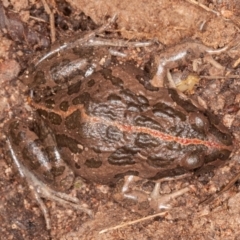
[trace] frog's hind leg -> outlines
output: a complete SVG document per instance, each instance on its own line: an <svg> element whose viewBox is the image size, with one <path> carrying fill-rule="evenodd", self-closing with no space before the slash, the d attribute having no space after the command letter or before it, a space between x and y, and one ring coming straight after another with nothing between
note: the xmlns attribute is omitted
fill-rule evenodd
<svg viewBox="0 0 240 240"><path fill-rule="evenodd" d="M80 206L80 202L77 198L70 196L67 194L63 193L53 190L40 180L36 178L34 174L29 171L18 159L18 158L13 149L12 146L11 142L7 139L6 144L7 142L7 147L10 152L10 154L21 176L25 178L30 188L33 192L34 196L40 207L44 215L44 216L46 223L47 229L51 229L50 217L49 216L48 210L43 201L41 198L45 198L51 200L52 200L64 206L70 206L75 209L86 213L91 216L93 215L92 211L86 207Z"/></svg>
<svg viewBox="0 0 240 240"><path fill-rule="evenodd" d="M70 206L77 210L85 212L92 217L92 211L86 207L81 206L78 199L61 192L70 188L74 180L74 174L68 166L64 162L57 148L54 135L52 135L51 129L44 125L43 121L40 120L37 125L36 129L34 129L34 121L26 121L14 120L9 122L6 137L6 142L7 152L21 176L25 178L37 201L44 215L47 227L49 230L51 227L50 220L48 211L44 203L41 198L52 200L64 206L68 207Z"/></svg>

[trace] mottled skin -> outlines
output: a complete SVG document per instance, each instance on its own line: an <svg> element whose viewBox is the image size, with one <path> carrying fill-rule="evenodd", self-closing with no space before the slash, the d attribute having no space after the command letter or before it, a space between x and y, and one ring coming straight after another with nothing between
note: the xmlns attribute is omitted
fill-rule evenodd
<svg viewBox="0 0 240 240"><path fill-rule="evenodd" d="M191 170L207 166L214 166L228 159L232 148L232 139L227 129L223 127L217 117L205 110L193 104L190 100L181 98L174 89L155 88L145 83L145 86L141 84L146 77L144 72L131 64L118 64L110 63L106 68L95 67L95 72L85 78L86 73L92 65L85 60L78 60L77 65L81 61L85 63L79 68L75 68L76 58L71 54L60 58L61 66L53 66L52 61L44 62L31 72L28 82L29 86L35 89L34 98L31 104L36 111L33 121L27 123L11 122L10 127L10 137L20 159L25 159L24 165L30 168L41 179L57 189L69 188L75 175L79 175L85 179L94 182L108 184L117 181L120 177L133 174L146 179L156 179L183 174ZM68 88L58 85L54 89L54 84L67 81ZM68 71L66 66L72 67L73 71ZM75 59L73 67L69 64ZM50 83L51 88L45 86ZM59 69L65 69L62 73Z"/></svg>

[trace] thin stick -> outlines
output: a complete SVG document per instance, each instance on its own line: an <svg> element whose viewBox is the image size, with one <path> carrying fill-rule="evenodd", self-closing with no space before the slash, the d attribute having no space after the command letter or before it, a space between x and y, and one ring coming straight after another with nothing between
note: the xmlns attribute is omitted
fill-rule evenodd
<svg viewBox="0 0 240 240"><path fill-rule="evenodd" d="M37 21L46 23L46 21L40 18L32 16L30 16L28 17Z"/></svg>
<svg viewBox="0 0 240 240"><path fill-rule="evenodd" d="M240 177L240 173L237 174L237 175L233 177L225 187L216 194L221 194L226 191L230 189Z"/></svg>
<svg viewBox="0 0 240 240"><path fill-rule="evenodd" d="M108 28L109 28L112 23L116 21L117 17L117 14L115 14L106 24L95 30L87 34L83 37L79 39L75 40L71 42L71 41L53 49L49 52L47 53L39 59L32 61L35 62L36 60L35 67L41 63L43 61L47 59L53 55L60 52L65 50L80 46L96 36L98 34L104 31Z"/></svg>
<svg viewBox="0 0 240 240"><path fill-rule="evenodd" d="M51 10L49 6L45 0L42 0L43 5L46 12L49 16L50 20L50 27L51 41L53 44L56 40L56 36L55 25L54 13Z"/></svg>
<svg viewBox="0 0 240 240"><path fill-rule="evenodd" d="M240 177L240 173L237 174L237 175L233 177L225 187L218 192L213 195L210 197L206 199L199 203L199 205L201 204L205 204L205 205L209 204L214 200L220 196L221 196L223 192L225 192L231 188Z"/></svg>
<svg viewBox="0 0 240 240"><path fill-rule="evenodd" d="M220 13L216 11L209 8L203 4L200 3L194 0L187 0L188 2L192 4L197 5L205 10L209 12L211 12L217 15L218 17L220 14Z"/></svg>
<svg viewBox="0 0 240 240"><path fill-rule="evenodd" d="M167 211L163 211L165 212L157 213L159 214L150 215L146 217L132 221L125 223L112 227L105 229L100 231L99 234L101 234L109 231L114 230L125 227L131 225L141 222L146 220L151 219L158 216L162 216L166 214L167 213L169 212Z"/></svg>
<svg viewBox="0 0 240 240"><path fill-rule="evenodd" d="M233 64L233 68L236 68L240 63L240 58L238 58Z"/></svg>
<svg viewBox="0 0 240 240"><path fill-rule="evenodd" d="M234 78L239 79L240 77L239 75L234 75L220 76L215 75L217 76L207 76L201 75L200 78L211 79L230 79Z"/></svg>

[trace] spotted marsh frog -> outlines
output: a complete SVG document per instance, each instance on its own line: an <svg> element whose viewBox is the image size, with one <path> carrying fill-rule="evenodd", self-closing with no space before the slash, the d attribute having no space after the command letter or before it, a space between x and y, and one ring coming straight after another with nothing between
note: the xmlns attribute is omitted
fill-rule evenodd
<svg viewBox="0 0 240 240"><path fill-rule="evenodd" d="M213 167L227 160L232 150L232 138L227 129L222 125L217 117L181 95L174 89L158 88L151 86L144 71L138 68L132 63L121 63L114 58L109 60L103 49L88 46L77 50L73 48L55 57L45 59L30 69L25 80L31 90L32 97L30 104L33 110L32 117L24 121L16 120L11 121L8 126L8 144L12 157L17 159L19 165L52 188L56 190L63 190L70 187L76 175L93 182L104 184L112 183L124 176L135 175L145 179L156 180L166 177L180 175L193 170L205 167ZM103 57L99 60L92 58L99 50Z"/></svg>

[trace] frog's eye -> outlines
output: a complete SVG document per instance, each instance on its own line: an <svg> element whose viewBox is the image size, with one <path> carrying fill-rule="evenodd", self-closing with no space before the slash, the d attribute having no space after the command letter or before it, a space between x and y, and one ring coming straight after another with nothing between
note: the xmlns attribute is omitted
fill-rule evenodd
<svg viewBox="0 0 240 240"><path fill-rule="evenodd" d="M204 162L204 158L203 154L200 153L196 151L194 152L193 152L182 158L180 162L180 165L189 170L191 170L202 166Z"/></svg>
<svg viewBox="0 0 240 240"><path fill-rule="evenodd" d="M198 113L190 113L189 116L189 121L195 131L202 133L206 133L208 131L209 127L209 123L206 117L205 118L202 114Z"/></svg>

